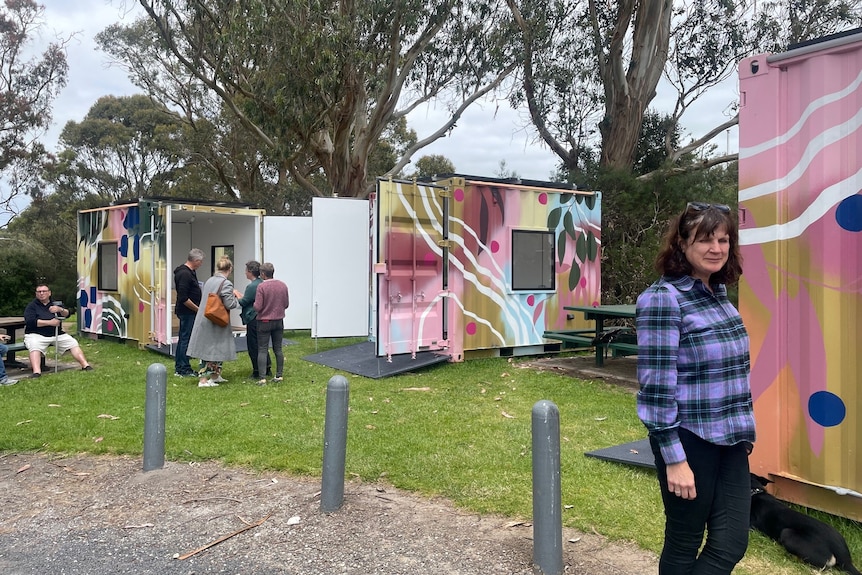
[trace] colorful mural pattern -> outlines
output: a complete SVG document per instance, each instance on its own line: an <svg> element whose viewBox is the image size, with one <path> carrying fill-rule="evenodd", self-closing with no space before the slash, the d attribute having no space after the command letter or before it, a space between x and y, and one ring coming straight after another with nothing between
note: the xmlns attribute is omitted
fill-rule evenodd
<svg viewBox="0 0 862 575"><path fill-rule="evenodd" d="M767 65L764 55L740 63L740 85L744 103L740 113L740 240L745 264L740 293L740 307L752 340L752 386L761 447L752 454L772 471L781 470L818 485L838 486L856 492L862 491L862 468L856 447L862 443L862 428L859 424L862 386L862 316L862 121L862 41L854 49L837 54L816 54Z"/></svg>
<svg viewBox="0 0 862 575"><path fill-rule="evenodd" d="M149 342L154 319L164 313L149 314L154 303L164 310L164 301L153 293L154 280L153 241L154 235L150 229L151 221L149 215L141 219L141 208L137 205L126 205L79 213L79 240L77 248L77 265L79 276L79 302L82 332L134 339L143 343ZM99 290L99 247L100 243L115 243L117 248L118 291ZM154 215L155 221L160 222L160 218Z"/></svg>
<svg viewBox="0 0 862 575"><path fill-rule="evenodd" d="M377 218L379 228L377 261L380 266L377 307L381 325L378 330L378 353L387 355L412 352L430 346L447 347L455 359L460 359L465 351L544 344L543 331L571 327L563 306L595 303L599 299L600 287L599 253L601 244L599 195L594 193L567 193L563 190L523 189L514 186L474 183L455 185L449 180L448 199L441 187L401 182L380 182ZM555 231L555 289L512 291L512 230L550 230ZM444 247L448 247L448 290L443 290ZM444 334L442 305L447 305L448 331Z"/></svg>

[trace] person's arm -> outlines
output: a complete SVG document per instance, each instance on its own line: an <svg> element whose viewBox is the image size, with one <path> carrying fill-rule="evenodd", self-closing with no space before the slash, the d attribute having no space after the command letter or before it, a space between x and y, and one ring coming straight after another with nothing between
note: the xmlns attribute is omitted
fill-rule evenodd
<svg viewBox="0 0 862 575"><path fill-rule="evenodd" d="M681 315L676 296L667 289L650 289L640 295L637 302L636 328L638 348L638 361L637 370L639 385L637 400L638 415L652 437L657 440L665 463L669 465L685 461L686 456L678 437L679 416L676 397L678 372L677 366L680 338Z"/></svg>
<svg viewBox="0 0 862 575"><path fill-rule="evenodd" d="M253 305L254 309L259 313L263 312L264 307L265 297L265 289L263 289L265 282L261 282L257 287L258 287Z"/></svg>
<svg viewBox="0 0 862 575"><path fill-rule="evenodd" d="M197 312L198 307L190 298L190 285L194 280L189 271L181 270L175 276L175 285L177 293L177 306L182 305L194 312Z"/></svg>
<svg viewBox="0 0 862 575"><path fill-rule="evenodd" d="M257 285L250 283L245 289L242 297L237 301L241 307L246 307L253 303L255 299L257 289Z"/></svg>
<svg viewBox="0 0 862 575"><path fill-rule="evenodd" d="M289 308L290 303L289 300L289 291L285 283L285 309Z"/></svg>
<svg viewBox="0 0 862 575"><path fill-rule="evenodd" d="M223 303L227 309L233 309L239 307L239 303L234 294L234 286L229 280L225 280L221 287L219 294Z"/></svg>

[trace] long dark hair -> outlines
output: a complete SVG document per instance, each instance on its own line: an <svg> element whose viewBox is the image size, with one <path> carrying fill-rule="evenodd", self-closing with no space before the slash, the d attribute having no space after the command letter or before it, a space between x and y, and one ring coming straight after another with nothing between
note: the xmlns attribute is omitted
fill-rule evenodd
<svg viewBox="0 0 862 575"><path fill-rule="evenodd" d="M671 220L656 260L655 267L659 274L671 277L683 277L692 273L692 267L685 256L683 246L694 236L695 240L710 236L723 226L729 237L729 252L728 259L724 266L710 277L710 283L733 284L737 282L742 273L742 258L739 250L737 221L731 210L724 211L713 205L697 203L690 203L682 213Z"/></svg>

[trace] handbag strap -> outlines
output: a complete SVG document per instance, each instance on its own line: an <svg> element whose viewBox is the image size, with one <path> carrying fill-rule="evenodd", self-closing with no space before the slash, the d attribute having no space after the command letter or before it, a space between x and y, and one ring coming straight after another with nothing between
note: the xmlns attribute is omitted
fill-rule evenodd
<svg viewBox="0 0 862 575"><path fill-rule="evenodd" d="M223 285L227 279L226 276L219 285L216 292L213 293L216 293L218 295L219 299L223 299L221 297L220 291L223 286Z"/></svg>

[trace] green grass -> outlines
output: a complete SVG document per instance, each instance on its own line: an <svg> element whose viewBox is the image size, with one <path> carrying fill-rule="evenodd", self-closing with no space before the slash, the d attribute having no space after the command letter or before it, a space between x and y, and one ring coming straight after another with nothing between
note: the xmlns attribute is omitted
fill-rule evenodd
<svg viewBox="0 0 862 575"><path fill-rule="evenodd" d="M639 439L646 434L636 415L633 393L607 383L580 380L561 374L520 367L521 359L493 358L441 365L378 381L344 373L351 385L346 466L347 475L367 481L382 481L426 495L441 495L468 509L528 520L532 514L531 454L531 408L540 400L551 400L560 411L563 521L566 526L600 533L612 539L632 541L657 553L662 544L663 516L654 471L584 457L586 451ZM172 359L112 341L81 341L86 355L96 368L94 372L66 371L0 389L0 451L142 455L147 366L158 361L167 367L166 458L173 461L216 460L228 465L314 476L321 474L326 387L336 370L301 360L303 356L359 340L312 340L306 332L288 332L285 337L297 343L286 348L285 383L260 387L247 380L251 370L246 352L225 366L224 375L231 382L212 389L198 389L196 379L174 378ZM736 573L811 574L812 570L786 555L782 548L754 533L748 553ZM862 531L857 523L823 514L816 514L843 532L856 559L862 561Z"/></svg>

